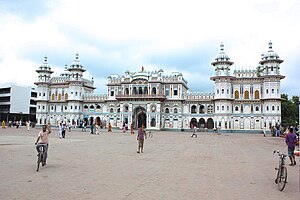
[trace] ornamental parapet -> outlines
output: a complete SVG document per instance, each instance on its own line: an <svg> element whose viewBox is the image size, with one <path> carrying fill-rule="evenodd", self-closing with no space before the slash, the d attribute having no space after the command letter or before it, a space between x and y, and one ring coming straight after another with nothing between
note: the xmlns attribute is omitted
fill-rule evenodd
<svg viewBox="0 0 300 200"><path fill-rule="evenodd" d="M135 94L133 95L116 95L116 99L119 100L140 100L144 101L149 100L155 100L164 101L166 100L166 96L165 95L157 94L156 95L152 94Z"/></svg>
<svg viewBox="0 0 300 200"><path fill-rule="evenodd" d="M202 100L204 101L209 100L213 100L214 98L214 93L206 92L190 92L183 95L183 97L184 100Z"/></svg>
<svg viewBox="0 0 300 200"><path fill-rule="evenodd" d="M82 96L82 99L85 101L104 101L108 99L108 96L105 94L86 94Z"/></svg>

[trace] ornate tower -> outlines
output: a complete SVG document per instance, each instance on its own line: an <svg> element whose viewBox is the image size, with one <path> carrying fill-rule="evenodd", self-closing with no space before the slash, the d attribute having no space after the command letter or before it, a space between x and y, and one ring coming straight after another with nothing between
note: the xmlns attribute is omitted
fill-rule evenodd
<svg viewBox="0 0 300 200"><path fill-rule="evenodd" d="M264 117L265 127L268 128L272 126L278 125L281 121L281 102L280 81L285 77L280 74L280 64L284 61L281 60L276 52L274 52L271 40L268 45L269 45L269 49L266 53L262 54L261 61L259 62L260 66L259 65L260 76L262 79L261 93L262 95L262 108Z"/></svg>
<svg viewBox="0 0 300 200"><path fill-rule="evenodd" d="M37 85L37 92L38 96L36 102L37 100L37 111L36 116L37 120L37 124L40 125L48 123L50 121L47 119L48 107L48 103L50 98L49 89L50 82L53 71L51 71L51 67L49 65L47 59L47 55L46 57L45 55L43 64L35 71L38 73L38 82L35 82L35 85Z"/></svg>
<svg viewBox="0 0 300 200"><path fill-rule="evenodd" d="M70 123L72 123L75 118L79 118L78 113L82 108L82 97L84 93L85 95L85 88L84 90L86 80L83 79L83 74L86 70L84 68L81 64L79 59L79 55L80 54L76 53L75 58L73 62L67 69L69 72L69 85L67 93L68 93L68 99L66 99L68 106L68 113L70 117L69 118Z"/></svg>
<svg viewBox="0 0 300 200"><path fill-rule="evenodd" d="M230 74L230 66L234 64L233 63L225 52L224 50L224 46L221 42L220 48L220 52L215 59L211 64L215 69L215 76L211 77L211 80L215 81L215 93L214 97L215 105L214 112L215 110L215 127L219 127L224 130L225 129L229 129L231 126L230 121L230 117L232 113L232 81L233 77Z"/></svg>

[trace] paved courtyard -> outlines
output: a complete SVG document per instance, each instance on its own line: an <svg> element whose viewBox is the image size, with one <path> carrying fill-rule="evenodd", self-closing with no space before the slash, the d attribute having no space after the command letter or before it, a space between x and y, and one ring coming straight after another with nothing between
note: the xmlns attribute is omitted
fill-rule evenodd
<svg viewBox="0 0 300 200"><path fill-rule="evenodd" d="M282 138L264 137L257 134L225 134L217 135L213 133L198 133L198 138L190 138L190 132L154 132L154 136L145 141L145 149L143 154L136 154L137 144L136 135L124 134L119 131L111 133L103 132L99 135L91 135L78 130L66 133L66 139L59 139L55 129L51 136L47 166L41 168L39 172L35 171L37 158L34 143L39 129L34 129L28 132L23 128L18 130L14 128L6 129L0 129L0 199L88 199L165 199L216 199L229 200L252 199L267 200L271 199L290 200L300 200L299 185L299 156L297 166L288 166L288 182L283 192L278 191L274 181L276 173L274 169L278 164L278 156L272 154L274 149L278 149L286 154L286 147Z"/></svg>

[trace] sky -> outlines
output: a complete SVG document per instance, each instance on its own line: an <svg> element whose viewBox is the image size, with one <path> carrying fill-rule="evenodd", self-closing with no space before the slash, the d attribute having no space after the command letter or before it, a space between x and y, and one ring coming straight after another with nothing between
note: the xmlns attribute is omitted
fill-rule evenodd
<svg viewBox="0 0 300 200"><path fill-rule="evenodd" d="M209 0L184 0L180 1L174 0L111 0L107 1L79 0L51 0L47 1L33 0L0 0L0 83L15 83L25 85L32 85L38 79L38 75L35 71L42 63L45 55L47 55L49 64L54 71L53 76L58 76L64 70L64 66L72 64L76 53L79 53L81 63L87 71L84 76L89 79L94 78L97 93L106 93L106 87L107 77L112 74L123 75L126 70L133 71L140 71L142 66L148 71L163 69L166 75L176 71L181 72L187 81L190 91L199 92L213 92L214 84L209 78L215 74L211 63L220 51L220 43L224 44L226 52L234 64L231 68L231 73L236 69L256 69L261 58L261 54L268 51L268 42L272 41L274 50L284 61L281 65L281 74L287 77L281 81L281 92L291 96L300 94L300 90L298 85L300 57L300 0Z"/></svg>

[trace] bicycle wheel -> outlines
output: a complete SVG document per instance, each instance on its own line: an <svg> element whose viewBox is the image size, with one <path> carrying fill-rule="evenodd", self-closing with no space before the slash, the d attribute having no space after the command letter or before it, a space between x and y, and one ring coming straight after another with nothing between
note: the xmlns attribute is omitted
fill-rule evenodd
<svg viewBox="0 0 300 200"><path fill-rule="evenodd" d="M42 152L39 152L38 155L37 166L37 170L35 171L39 171L40 164L42 161Z"/></svg>
<svg viewBox="0 0 300 200"><path fill-rule="evenodd" d="M278 188L280 191L284 191L282 190L284 189L287 182L287 170L285 166L282 166L281 169L278 170L277 181Z"/></svg>

